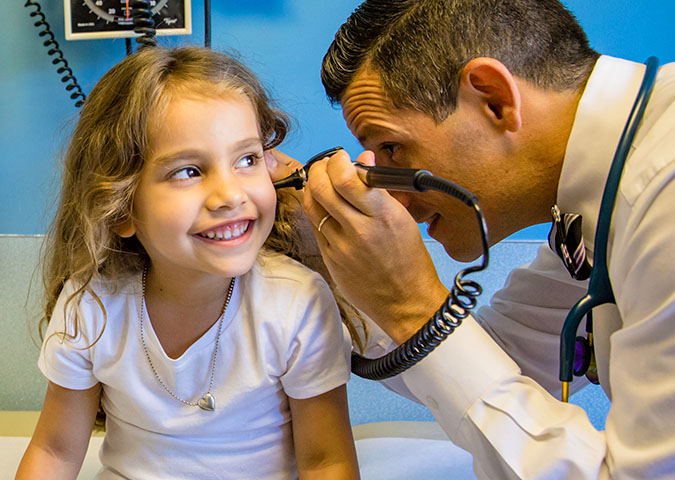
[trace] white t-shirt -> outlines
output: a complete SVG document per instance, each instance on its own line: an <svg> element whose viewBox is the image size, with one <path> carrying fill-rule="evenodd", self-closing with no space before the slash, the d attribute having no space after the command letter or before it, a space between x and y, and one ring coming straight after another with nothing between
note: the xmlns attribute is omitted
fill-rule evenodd
<svg viewBox="0 0 675 480"><path fill-rule="evenodd" d="M141 300L141 275L132 276L113 295L100 285L92 285L107 311L107 320L91 295L84 295L79 307L81 321L78 339L64 343L49 334L64 330L64 302L75 286L67 283L54 310L39 361L40 369L50 381L69 389L85 389L101 382L103 407L107 415L105 440L99 455L104 468L97 478L170 479L186 478L259 479L297 478L288 397L307 398L324 393L348 382L350 346L343 333L337 308L329 288L320 276L285 256L261 255L251 271L237 279L231 300L224 317L212 392L216 402L216 410L212 412L180 403L166 392L152 373L140 340L139 307ZM218 322L174 361L164 353L150 322L144 323L147 348L160 377L177 396L195 403L208 389L211 358L218 329Z"/></svg>

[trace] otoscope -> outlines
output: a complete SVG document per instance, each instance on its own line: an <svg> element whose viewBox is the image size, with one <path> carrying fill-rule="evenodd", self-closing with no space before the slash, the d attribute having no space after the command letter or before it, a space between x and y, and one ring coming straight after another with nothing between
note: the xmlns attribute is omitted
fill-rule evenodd
<svg viewBox="0 0 675 480"><path fill-rule="evenodd" d="M483 253L481 264L468 267L457 274L449 295L441 307L421 329L404 343L385 356L375 359L368 359L355 353L352 354L352 372L364 378L380 380L394 376L406 370L424 358L457 328L477 304L476 298L482 293L482 288L476 281L464 279L465 275L486 269L489 261L489 246L486 223L476 196L466 189L446 179L435 176L426 170L376 166L366 166L356 161L357 175L368 187L402 191L423 192L432 190L444 193L458 199L474 210L480 230ZM317 161L335 154L344 148L337 146L312 156L304 166L298 169L289 176L274 183L275 189L293 187L298 190L305 186L309 169Z"/></svg>
<svg viewBox="0 0 675 480"><path fill-rule="evenodd" d="M306 162L305 166L296 170L290 175L273 183L275 189L293 187L297 190L303 189L307 181L307 175L312 165L316 162L324 158L329 157L341 150L344 148L340 146L336 146L320 152L312 157Z"/></svg>

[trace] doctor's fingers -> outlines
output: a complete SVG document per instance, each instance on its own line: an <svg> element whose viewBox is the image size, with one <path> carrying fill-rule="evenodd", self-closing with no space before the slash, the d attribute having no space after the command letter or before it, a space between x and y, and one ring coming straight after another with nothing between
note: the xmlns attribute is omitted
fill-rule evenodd
<svg viewBox="0 0 675 480"><path fill-rule="evenodd" d="M299 168L303 168L302 164L293 158L275 149L272 149L264 152L264 156L267 168L270 174L272 181L276 181L286 177Z"/></svg>
<svg viewBox="0 0 675 480"><path fill-rule="evenodd" d="M363 183L356 173L356 169L351 163L347 154L340 152L329 159L318 162L310 169L308 182L305 189L305 211L315 226L328 214L346 227L354 222L358 222L361 216L379 216L383 211L382 204L391 202L392 198L384 191L370 188Z"/></svg>
<svg viewBox="0 0 675 480"><path fill-rule="evenodd" d="M325 168L326 160L322 160L313 164L312 168L309 170L307 184L305 185L303 199L303 208L312 225L317 229L322 221L326 219L328 215L338 218L344 218L343 210L353 210L353 207L338 195L334 188L331 180L327 175Z"/></svg>
<svg viewBox="0 0 675 480"><path fill-rule="evenodd" d="M387 202L390 200L389 196L385 191L369 187L362 181L357 172L357 169L346 154L336 154L325 163L325 171L335 190L339 195L357 210L368 216L378 216L383 210L382 202ZM368 150L360 154L357 160L367 165L373 166L375 162L374 154Z"/></svg>

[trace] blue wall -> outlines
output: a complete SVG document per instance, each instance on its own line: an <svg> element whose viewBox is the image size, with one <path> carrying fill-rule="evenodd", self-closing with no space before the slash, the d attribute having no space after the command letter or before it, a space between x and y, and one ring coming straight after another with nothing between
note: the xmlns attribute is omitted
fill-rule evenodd
<svg viewBox="0 0 675 480"><path fill-rule="evenodd" d="M0 44L0 234L42 234L52 212L50 208L58 185L57 159L78 112L66 93L52 65L23 0L3 0L0 4L0 14L4 21ZM253 2L218 0L213 3L213 47L217 49L234 49L242 53L245 60L260 76L284 108L296 118L296 127L282 149L298 158L304 158L330 145L341 144L354 155L361 151L344 126L340 112L332 108L325 99L318 72L321 59L337 28L358 4L360 0L260 0ZM671 24L675 16L675 2L671 0L608 0L601 2L582 0L566 0L566 4L572 9L588 32L592 45L600 52L639 61L651 54L658 55L663 62L675 60L675 35ZM62 1L58 0L41 0L45 14L68 60L85 92L89 92L99 77L125 55L124 40L64 41ZM193 0L193 36L162 39L162 43L186 43L199 44L203 42L203 3ZM544 228L533 228L517 236L521 238L541 237Z"/></svg>

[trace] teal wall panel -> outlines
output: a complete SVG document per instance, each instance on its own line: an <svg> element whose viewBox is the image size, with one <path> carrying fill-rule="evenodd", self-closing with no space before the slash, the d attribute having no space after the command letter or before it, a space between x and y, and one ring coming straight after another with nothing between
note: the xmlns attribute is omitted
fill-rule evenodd
<svg viewBox="0 0 675 480"><path fill-rule="evenodd" d="M42 234L51 216L58 185L58 159L79 112L68 97L29 14L22 0L5 0L0 3L0 17L4 21L0 41L0 234ZM227 1L212 2L213 49L235 49L268 86L280 103L295 119L294 129L282 149L302 160L331 145L341 144L354 156L361 150L344 125L341 114L326 101L319 78L319 66L324 53L338 27L358 4L359 0L266 0L253 2ZM663 62L675 60L675 32L671 24L675 14L675 3L671 0L609 0L601 2L582 0L566 0L565 4L574 12L587 31L592 45L603 53L641 61L651 54L658 55ZM99 77L125 55L124 41L118 39L65 41L64 36L63 2L59 0L41 0L44 12L68 61L85 92L89 92ZM194 33L190 36L163 38L162 44L203 44L203 2L193 0ZM514 238L543 238L547 226L527 230Z"/></svg>

